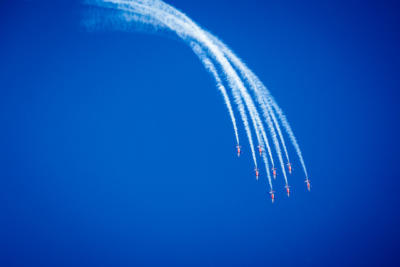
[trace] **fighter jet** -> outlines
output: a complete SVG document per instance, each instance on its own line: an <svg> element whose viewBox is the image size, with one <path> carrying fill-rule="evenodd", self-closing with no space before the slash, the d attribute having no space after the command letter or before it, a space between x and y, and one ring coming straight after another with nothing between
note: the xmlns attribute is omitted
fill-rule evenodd
<svg viewBox="0 0 400 267"><path fill-rule="evenodd" d="M241 146L238 145L236 146L237 150L237 156L240 157L241 151Z"/></svg>
<svg viewBox="0 0 400 267"><path fill-rule="evenodd" d="M276 171L277 169L276 168L272 168L273 176L274 179L276 179L276 175L277 175Z"/></svg>
<svg viewBox="0 0 400 267"><path fill-rule="evenodd" d="M307 186L308 191L310 191L310 181L307 177L305 181L305 182Z"/></svg>
<svg viewBox="0 0 400 267"><path fill-rule="evenodd" d="M272 190L269 192L271 196L271 200L273 204L274 203L275 195L274 196L274 191Z"/></svg>
<svg viewBox="0 0 400 267"><path fill-rule="evenodd" d="M286 185L285 187L286 189L287 195L289 198L290 194L290 189L289 185Z"/></svg>
<svg viewBox="0 0 400 267"><path fill-rule="evenodd" d="M256 179L258 180L259 176L259 172L258 168L255 168Z"/></svg>
<svg viewBox="0 0 400 267"><path fill-rule="evenodd" d="M258 147L258 148L260 156L262 155L262 148L259 144Z"/></svg>
<svg viewBox="0 0 400 267"><path fill-rule="evenodd" d="M288 163L287 163L289 174L293 173L292 172L292 167L290 162Z"/></svg>

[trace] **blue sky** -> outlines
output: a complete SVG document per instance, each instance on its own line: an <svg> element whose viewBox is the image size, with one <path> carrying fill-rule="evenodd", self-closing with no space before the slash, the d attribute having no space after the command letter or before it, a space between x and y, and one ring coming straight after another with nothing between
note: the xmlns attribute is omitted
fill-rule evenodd
<svg viewBox="0 0 400 267"><path fill-rule="evenodd" d="M282 181L276 183L277 200L271 205L264 175L256 182L244 131L239 127L244 153L239 160L235 153L235 140L228 114L213 80L190 49L184 43L173 38L142 33L104 32L87 32L80 25L86 8L79 2L43 1L1 1L0 6L0 120L2 127L0 134L0 262L2 266L291 266L354 266L365 265L399 266L397 254L399 234L397 150L398 146L399 28L398 5L393 1L285 1L239 1L215 0L189 1L167 1L220 38L238 54L267 86L285 112L301 145L312 183L312 192L306 192L303 176L292 148L294 172L290 178L293 194L289 199L285 196Z"/></svg>

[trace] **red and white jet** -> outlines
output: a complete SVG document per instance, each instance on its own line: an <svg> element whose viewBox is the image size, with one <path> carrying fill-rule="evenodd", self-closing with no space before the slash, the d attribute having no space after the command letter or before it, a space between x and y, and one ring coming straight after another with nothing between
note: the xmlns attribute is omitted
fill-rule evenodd
<svg viewBox="0 0 400 267"><path fill-rule="evenodd" d="M237 156L239 157L241 153L241 146L238 145L236 146L237 150Z"/></svg>
<svg viewBox="0 0 400 267"><path fill-rule="evenodd" d="M259 172L258 168L255 168L256 179L258 180L259 176Z"/></svg>
<svg viewBox="0 0 400 267"><path fill-rule="evenodd" d="M260 156L262 155L262 148L259 144L258 147L258 148Z"/></svg>
<svg viewBox="0 0 400 267"><path fill-rule="evenodd" d="M287 163L289 174L293 173L292 172L292 167L290 162L288 163Z"/></svg>
<svg viewBox="0 0 400 267"><path fill-rule="evenodd" d="M290 194L290 189L289 185L286 185L285 187L286 189L287 195L289 198Z"/></svg>
<svg viewBox="0 0 400 267"><path fill-rule="evenodd" d="M273 176L274 179L276 179L276 175L277 175L276 171L277 169L276 168L272 168Z"/></svg>
<svg viewBox="0 0 400 267"><path fill-rule="evenodd" d="M271 200L273 204L275 199L274 191L272 190L269 192L271 196Z"/></svg>
<svg viewBox="0 0 400 267"><path fill-rule="evenodd" d="M310 191L310 181L307 177L305 181L305 182L307 186L308 191Z"/></svg>

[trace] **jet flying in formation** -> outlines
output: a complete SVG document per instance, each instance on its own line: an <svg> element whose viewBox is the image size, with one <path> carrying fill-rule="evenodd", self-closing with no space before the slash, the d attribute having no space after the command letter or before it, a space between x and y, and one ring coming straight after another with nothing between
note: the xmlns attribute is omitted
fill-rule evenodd
<svg viewBox="0 0 400 267"><path fill-rule="evenodd" d="M270 193L272 203L274 203L275 199L275 191L272 190L268 193ZM273 167L272 170L272 174L274 179L276 179L277 173L277 168ZM305 181L307 188L307 190L310 191L311 185L310 186L310 181L307 177ZM285 165L287 165L289 174L293 173L292 172L292 166L290 162L289 162ZM286 193L289 198L290 196L290 187L289 185L285 185ZM241 154L241 146L237 145L236 147L237 151L237 156L239 157ZM255 168L255 173L257 181L258 180L260 173L258 168ZM258 150L261 156L263 151L263 150L261 146L259 144L258 149Z"/></svg>
<svg viewBox="0 0 400 267"><path fill-rule="evenodd" d="M292 172L292 167L290 162L288 163L287 163L289 174L293 173Z"/></svg>
<svg viewBox="0 0 400 267"><path fill-rule="evenodd" d="M275 198L274 191L272 190L270 191L271 199L272 203L274 203Z"/></svg>
<svg viewBox="0 0 400 267"><path fill-rule="evenodd" d="M259 144L258 148L260 156L262 155L262 151L263 151L261 146Z"/></svg>
<svg viewBox="0 0 400 267"><path fill-rule="evenodd" d="M241 151L241 146L238 145L236 146L237 150L237 156L240 157Z"/></svg>
<svg viewBox="0 0 400 267"><path fill-rule="evenodd" d="M307 177L305 181L305 182L307 186L308 191L310 191L310 181Z"/></svg>
<svg viewBox="0 0 400 267"><path fill-rule="evenodd" d="M277 169L276 168L272 168L273 176L273 177L275 180L277 175L276 171Z"/></svg>
<svg viewBox="0 0 400 267"><path fill-rule="evenodd" d="M291 186L287 185L285 187L286 189L287 195L289 198L290 194L290 187Z"/></svg>

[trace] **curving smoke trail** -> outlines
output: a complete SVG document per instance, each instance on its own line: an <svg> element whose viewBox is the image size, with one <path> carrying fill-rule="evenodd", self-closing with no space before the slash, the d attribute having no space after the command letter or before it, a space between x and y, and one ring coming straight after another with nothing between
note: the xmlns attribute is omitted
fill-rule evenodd
<svg viewBox="0 0 400 267"><path fill-rule="evenodd" d="M286 185L288 185L288 182L283 160L279 142L277 136L275 128L279 129L277 133L281 135L280 136L285 153L287 151L286 148L283 137L278 124L273 122L273 121L277 122L275 116L269 104L265 100L258 84L254 77L250 71L241 60L230 51L230 49L214 36L210 36L213 42L217 44L227 57L239 71L243 77L245 81L249 84L250 89L255 93L257 101L261 108L272 138L278 158L282 170ZM271 156L271 160L273 163L272 154ZM267 90L264 86L265 90ZM287 157L288 160L288 154Z"/></svg>
<svg viewBox="0 0 400 267"><path fill-rule="evenodd" d="M208 58L205 52L197 43L193 42L192 41L191 46L194 52L200 59L205 67L212 75L216 81L217 85L217 87L220 91L223 96L226 105L233 125L234 130L237 143L238 146L239 144L239 139L237 126L236 121L230 100L226 90L220 77L219 76L215 67L211 60Z"/></svg>
<svg viewBox="0 0 400 267"><path fill-rule="evenodd" d="M185 24L179 22L174 15L164 12L162 8L158 8L158 4L163 3L160 1L152 1L148 0L142 1L106 0L102 1L89 1L101 7L112 8L128 12L121 18L125 18L125 21L136 20L140 22L153 23L154 27L166 28L174 32L183 40L190 43L194 41L198 42L201 46L208 50L209 54L216 60L221 67L231 89L236 103L238 104L238 108L244 124L246 133L248 137L255 167L257 168L257 163L251 131L245 111L245 107L247 108L256 133L258 136L258 128L256 127L255 116L259 116L255 108L253 101L236 72L228 61L217 47L207 36L205 32L198 26L193 23L193 27L189 27ZM241 104L243 98L245 105ZM129 16L131 12L134 16Z"/></svg>
<svg viewBox="0 0 400 267"><path fill-rule="evenodd" d="M250 78L249 71L251 75L253 73L243 64L241 60L237 58L231 50L218 39L214 36L207 32L209 38L218 45L225 54L229 60L233 61L233 63L239 70L246 80L251 80L251 84L252 88L255 88L253 79ZM157 6L157 8L175 16L175 17L180 19L182 22L187 24L193 27L195 24L192 20L182 13L178 11L172 7L162 2L158 1L148 1L150 3ZM289 157L283 136L273 112L268 105L268 111L270 114L274 123L281 141L285 154L287 161L290 162ZM268 140L266 137L265 131L262 128L261 132L269 154L272 165L274 168L274 162ZM266 115L265 107L263 105L263 111ZM294 135L290 129L289 133L290 131L294 137ZM143 3L147 1L139 1ZM262 124L258 124L262 127L263 128ZM273 126L269 127L273 129ZM263 100L260 101L263 102ZM286 180L286 174L285 177Z"/></svg>
<svg viewBox="0 0 400 267"><path fill-rule="evenodd" d="M306 177L308 181L308 174L306 166L299 146L296 138L286 117L280 107L273 101L272 96L271 96L266 93L265 92L267 100L272 102L271 103L271 104L277 113L280 119L283 126L287 132L292 143L294 147L299 159Z"/></svg>
<svg viewBox="0 0 400 267"><path fill-rule="evenodd" d="M233 77L236 81L240 91L241 91L243 98L249 110L250 116L255 130L258 143L262 146L265 141L273 167L274 163L271 151L265 131L260 119L253 102L245 89L243 84L235 72L230 65L231 64L225 62L225 58L223 58L222 62L219 62L227 72L227 78L229 82L233 74ZM275 129L270 117L274 113L268 114L266 110L265 104L262 100L261 94L256 90L255 90L258 95L256 99L263 109L263 112L266 118L274 143L277 154L279 159L286 184L288 184L287 177L281 153L280 145L276 137ZM159 10L166 12L165 16L171 15L178 18L182 21L181 25L186 24L194 30L201 31L199 27L185 15L182 13L160 1L150 1L153 6ZM217 39L209 33L203 31L210 40L212 40L215 45L221 46L222 41L215 42ZM285 144L279 128L279 132L281 139L288 160L288 156ZM257 165L253 146L250 141L250 147L251 145L253 159L257 168ZM233 88L233 93L235 96L237 87L231 83L230 84ZM263 137L264 141L260 139L260 132ZM210 46L207 46L208 49L213 50ZM246 127L246 132L251 136ZM245 126L249 125L247 124L245 119ZM143 3L147 1L139 1ZM247 74L243 74L246 78ZM275 116L273 119L276 122ZM263 158L264 162L267 159ZM218 54L216 59L218 60ZM206 39L206 43L208 43ZM269 172L268 168L267 172Z"/></svg>
<svg viewBox="0 0 400 267"><path fill-rule="evenodd" d="M277 104L271 95L269 91L252 71L224 44L214 36L212 36L213 41L218 45L234 66L238 68L245 80L247 80L250 86L256 93L260 92L266 107L273 120L285 152L286 157L289 163L289 157L283 136L276 118L275 113L277 114L280 121L282 125L285 129L295 149L298 156L304 172L306 177L308 178L308 174L301 150L299 146L296 138L286 117L281 109Z"/></svg>
<svg viewBox="0 0 400 267"><path fill-rule="evenodd" d="M282 170L286 185L288 185L281 149L281 144L287 160L289 163L289 157L284 138L279 123L280 122L288 134L303 167L306 177L308 177L302 154L296 139L285 116L268 91L258 78L226 45L210 33L202 29L183 13L160 0L89 0L85 3L115 12L105 22L118 29L128 29L132 22L150 26L157 30L164 29L172 32L188 44L214 78L218 89L221 93L228 110L233 126L237 143L239 146L239 136L236 121L231 103L224 82L231 90L234 101L238 108L250 146L252 156L256 169L257 162L251 130L247 113L248 114L259 145L266 148L271 164L274 169L274 160L266 131L255 103L256 102L267 126ZM86 21L86 26L93 29L103 23L103 17L99 16ZM269 164L265 151L261 156L265 164L269 185L272 193L272 184ZM247 90L246 83L255 96L255 102ZM215 64L218 64L218 68L225 79L221 79Z"/></svg>
<svg viewBox="0 0 400 267"><path fill-rule="evenodd" d="M294 147L303 169L305 175L308 180L308 174L307 170L302 154L300 147L288 121L282 110L277 104L270 93L267 89L258 78L252 71L248 69L250 76L255 81L257 85L261 90L266 102L274 109L278 116L280 120L282 125L285 129Z"/></svg>

